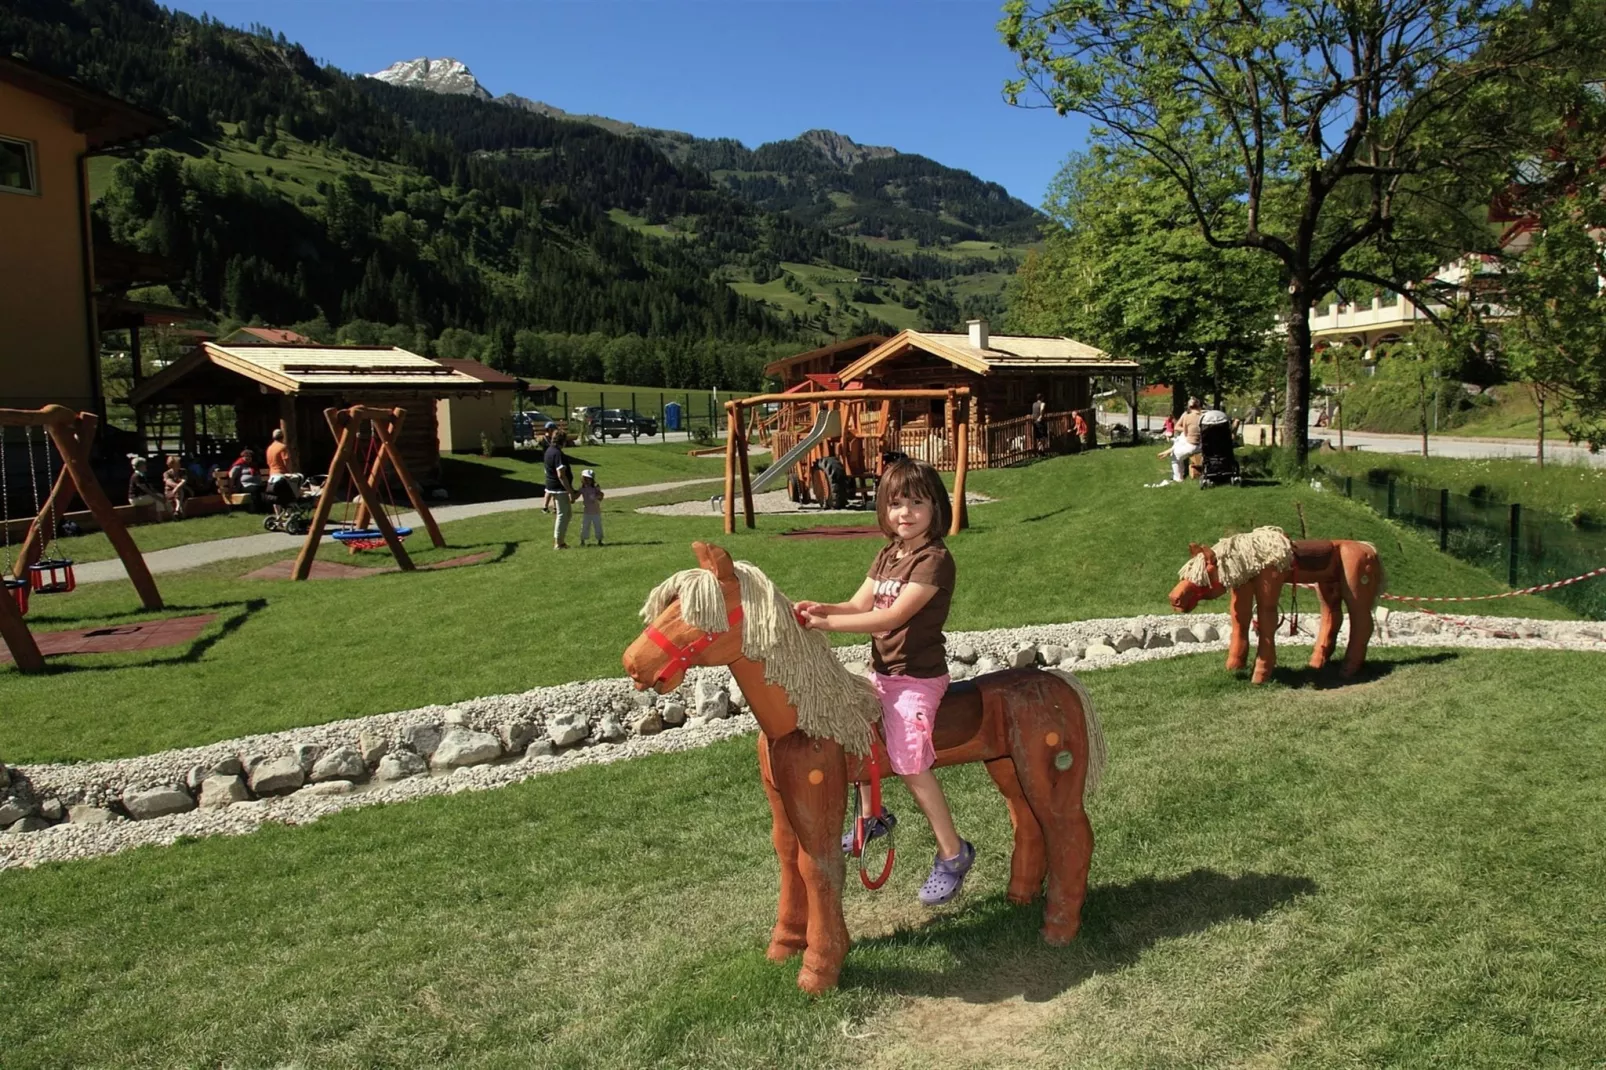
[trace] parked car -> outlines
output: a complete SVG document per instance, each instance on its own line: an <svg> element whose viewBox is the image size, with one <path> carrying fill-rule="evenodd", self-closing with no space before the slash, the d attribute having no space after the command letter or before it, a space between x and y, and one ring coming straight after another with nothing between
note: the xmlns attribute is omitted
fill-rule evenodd
<svg viewBox="0 0 1606 1070"><path fill-rule="evenodd" d="M629 434L650 437L658 435L658 421L632 410L628 410L591 406L576 410L576 416L584 421L596 435L617 438Z"/></svg>
<svg viewBox="0 0 1606 1070"><path fill-rule="evenodd" d="M554 418L539 410L532 409L514 415L513 433L516 441L534 441L543 433L546 423L554 422Z"/></svg>

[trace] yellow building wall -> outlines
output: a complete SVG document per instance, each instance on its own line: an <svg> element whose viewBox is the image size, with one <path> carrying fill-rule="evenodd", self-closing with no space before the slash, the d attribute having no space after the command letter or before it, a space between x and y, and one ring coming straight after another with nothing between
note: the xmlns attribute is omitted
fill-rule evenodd
<svg viewBox="0 0 1606 1070"><path fill-rule="evenodd" d="M481 434L486 434L494 448L507 449L512 447L512 421L509 392L497 391L483 396L440 399L437 403L437 422L441 452L478 452L482 449Z"/></svg>
<svg viewBox="0 0 1606 1070"><path fill-rule="evenodd" d="M86 207L81 201L77 171L79 155L87 148L84 136L75 132L70 108L0 82L0 135L33 142L38 195L0 191L0 241L7 254L0 257L0 407L38 407L51 402L93 411L97 392L91 346L91 326L85 296L83 238Z"/></svg>

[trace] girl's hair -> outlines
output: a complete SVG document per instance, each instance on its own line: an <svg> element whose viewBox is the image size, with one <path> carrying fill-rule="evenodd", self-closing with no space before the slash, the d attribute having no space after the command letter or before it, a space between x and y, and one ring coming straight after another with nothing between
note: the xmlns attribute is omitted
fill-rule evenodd
<svg viewBox="0 0 1606 1070"><path fill-rule="evenodd" d="M896 498L907 497L930 502L933 508L933 518L927 534L931 537L940 538L948 532L951 523L952 509L948 492L936 470L927 464L906 459L887 466L877 486L876 497L877 516L880 529L890 540L897 537L896 529L888 517L889 504Z"/></svg>

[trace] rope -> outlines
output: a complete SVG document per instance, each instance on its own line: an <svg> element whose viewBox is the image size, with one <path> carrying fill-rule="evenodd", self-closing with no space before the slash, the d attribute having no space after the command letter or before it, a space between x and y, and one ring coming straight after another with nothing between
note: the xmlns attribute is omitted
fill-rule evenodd
<svg viewBox="0 0 1606 1070"><path fill-rule="evenodd" d="M1522 589L1481 596L1416 596L1385 593L1379 596L1383 600L1414 603L1429 602L1474 602L1495 600L1539 593L1564 587L1598 577L1606 574L1606 565L1582 574L1565 579L1532 586Z"/></svg>

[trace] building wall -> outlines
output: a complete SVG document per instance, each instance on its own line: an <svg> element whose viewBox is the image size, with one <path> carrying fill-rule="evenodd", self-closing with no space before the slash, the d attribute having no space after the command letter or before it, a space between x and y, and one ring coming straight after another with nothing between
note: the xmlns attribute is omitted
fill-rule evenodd
<svg viewBox="0 0 1606 1070"><path fill-rule="evenodd" d="M0 191L0 243L8 254L0 258L0 337L7 341L0 349L0 406L33 408L54 402L85 410L95 410L99 392L91 344L92 328L87 307L83 239L86 208L79 194L78 157L87 148L84 136L74 132L71 109L0 82L0 135L33 142L38 189L37 195Z"/></svg>
<svg viewBox="0 0 1606 1070"><path fill-rule="evenodd" d="M481 434L486 435L495 449L510 449L512 445L512 421L509 391L495 391L482 396L446 398L437 401L437 420L440 452L479 452L482 447Z"/></svg>

